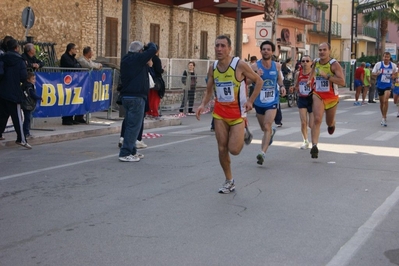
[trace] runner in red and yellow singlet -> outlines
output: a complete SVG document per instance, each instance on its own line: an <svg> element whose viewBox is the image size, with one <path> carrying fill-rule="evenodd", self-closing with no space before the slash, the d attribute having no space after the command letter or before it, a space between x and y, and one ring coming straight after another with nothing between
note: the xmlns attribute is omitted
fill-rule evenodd
<svg viewBox="0 0 399 266"><path fill-rule="evenodd" d="M219 193L229 193L235 190L235 185L231 171L229 152L233 155L238 155L242 150L244 143L245 122L243 118L246 112L252 110L254 100L258 95L262 86L262 79L252 70L248 64L237 58L233 58L230 54L232 50L230 38L223 35L217 37L215 43L215 52L217 59L214 65L209 67L208 74L207 88L201 104L196 111L196 116L198 120L210 100L212 95L215 95L215 103L213 116L214 118L215 134L218 144L219 160L225 175L225 181L223 185L219 190ZM254 91L249 99L246 98L246 89L245 80L248 78L256 83Z"/></svg>
<svg viewBox="0 0 399 266"><path fill-rule="evenodd" d="M345 80L342 68L338 62L330 57L331 47L329 43L321 43L319 46L319 57L314 62L312 72L309 78L309 83L313 82L312 87L313 99L312 109L314 117L314 123L311 130L312 140L311 158L318 158L319 151L317 146L320 133L320 128L324 113L326 113L326 123L328 127L328 133L333 135L335 128L335 116L339 100L338 89L337 85L344 86L345 84ZM312 80L314 77L314 83Z"/></svg>

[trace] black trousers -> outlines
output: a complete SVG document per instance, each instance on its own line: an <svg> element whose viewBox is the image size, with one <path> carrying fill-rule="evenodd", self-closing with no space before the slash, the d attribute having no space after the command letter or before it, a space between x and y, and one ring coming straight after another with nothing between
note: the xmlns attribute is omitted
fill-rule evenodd
<svg viewBox="0 0 399 266"><path fill-rule="evenodd" d="M23 131L22 126L23 120L22 122L21 108L20 104L8 101L4 99L0 98L0 134L2 134L5 130L7 123L9 117L11 116L14 128L17 135L17 142L26 143L26 140Z"/></svg>
<svg viewBox="0 0 399 266"><path fill-rule="evenodd" d="M193 87L189 89L187 93L188 99L188 112L191 113L193 112L193 108L195 97L195 92L196 88L194 87ZM183 89L183 99L179 110L180 112L184 112L184 108L186 103L185 95L185 91Z"/></svg>
<svg viewBox="0 0 399 266"><path fill-rule="evenodd" d="M279 125L282 124L282 115L280 103L279 102L275 118L275 124Z"/></svg>

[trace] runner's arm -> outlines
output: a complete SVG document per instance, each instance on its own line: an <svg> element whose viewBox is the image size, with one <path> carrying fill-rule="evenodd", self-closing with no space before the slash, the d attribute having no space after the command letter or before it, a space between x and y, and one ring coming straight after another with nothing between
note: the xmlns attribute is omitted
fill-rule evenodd
<svg viewBox="0 0 399 266"><path fill-rule="evenodd" d="M335 74L326 78L331 82L341 86L345 86L346 83L345 80L342 67L340 65L338 62L334 62L331 66L331 71Z"/></svg>
<svg viewBox="0 0 399 266"><path fill-rule="evenodd" d="M204 97L203 98L201 104L202 105L204 106L209 103L210 100L213 93L214 84L213 71L213 65L211 65L208 70L207 79L207 86Z"/></svg>

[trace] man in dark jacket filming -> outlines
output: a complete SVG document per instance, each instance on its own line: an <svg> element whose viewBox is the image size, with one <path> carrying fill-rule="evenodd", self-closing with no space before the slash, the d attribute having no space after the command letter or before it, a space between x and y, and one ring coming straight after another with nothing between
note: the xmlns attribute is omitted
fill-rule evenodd
<svg viewBox="0 0 399 266"><path fill-rule="evenodd" d="M155 43L148 43L146 47L140 41L135 41L130 44L128 53L122 58L120 68L122 88L120 92L122 99L122 104L125 110L125 122L126 126L123 144L120 150L119 156L119 160L123 162L137 162L145 156L138 153L135 145L143 120L145 108L145 103L147 99L149 90L149 71L147 63L156 53L157 49Z"/></svg>
<svg viewBox="0 0 399 266"><path fill-rule="evenodd" d="M4 132L9 116L11 116L14 128L17 135L16 145L17 144L29 149L33 148L27 143L22 129L21 104L23 98L23 94L20 83L25 82L27 78L27 72L26 63L18 52L19 48L18 43L15 39L12 39L7 42L7 51L0 59L3 63L4 74L0 81L0 133Z"/></svg>

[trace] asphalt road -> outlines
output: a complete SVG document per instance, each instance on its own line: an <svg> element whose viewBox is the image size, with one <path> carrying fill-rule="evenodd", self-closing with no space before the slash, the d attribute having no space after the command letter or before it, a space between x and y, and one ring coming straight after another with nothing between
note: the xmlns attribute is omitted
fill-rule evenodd
<svg viewBox="0 0 399 266"><path fill-rule="evenodd" d="M261 133L253 113L249 114L250 127L254 134L254 143L245 147L239 156L232 157L233 173L236 183L236 192L226 195L216 193L224 179L217 155L216 141L210 128L210 114L204 115L199 123L193 116L184 118L183 125L148 130L144 133L159 133L161 137L143 140L150 146L142 151L146 157L138 163L118 162L117 135L111 135L36 146L32 151L14 148L0 150L0 265L195 265L330 265L347 265L378 266L399 265L399 172L398 168L399 146L399 119L391 102L387 128L380 127L379 104L355 107L352 100L343 100L339 106L336 132L330 137L323 123L319 147L319 159L310 159L309 150L300 150L301 140L299 118L296 108L283 109L283 127L277 129L274 142L269 149L263 166L256 165L256 156L260 148Z"/></svg>

